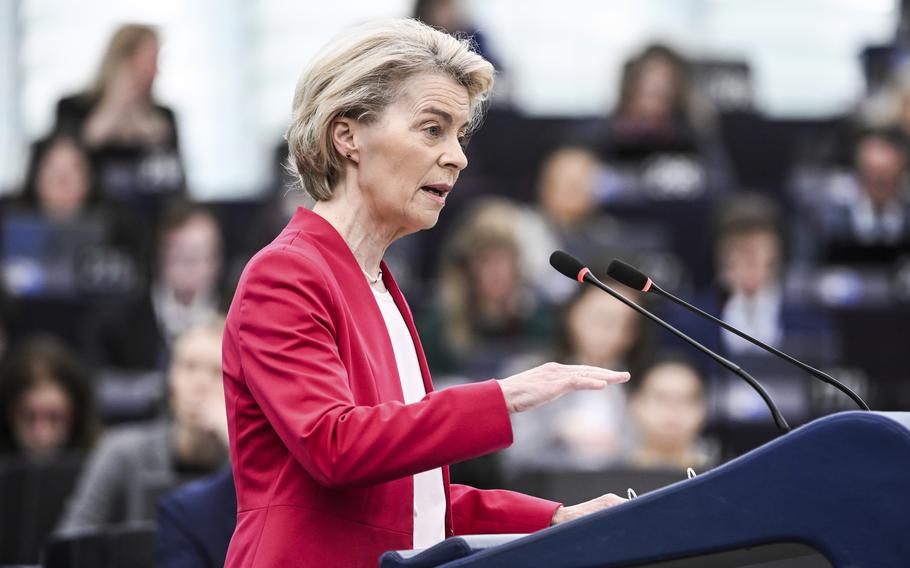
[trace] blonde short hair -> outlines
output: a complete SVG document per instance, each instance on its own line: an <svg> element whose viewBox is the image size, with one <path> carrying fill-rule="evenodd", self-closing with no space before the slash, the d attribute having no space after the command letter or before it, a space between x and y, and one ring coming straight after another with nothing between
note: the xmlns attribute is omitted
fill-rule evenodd
<svg viewBox="0 0 910 568"><path fill-rule="evenodd" d="M434 72L450 77L468 90L470 109L470 127L477 127L482 116L484 105L493 85L494 66L472 50L471 39L454 37L413 19L397 19L369 23L355 27L335 38L319 53L299 79L294 96L291 122L286 133L289 150L288 168L305 191L316 201L330 200L342 165L331 138L331 124L339 115L367 122L376 120L384 109L397 98L406 79L419 73Z"/></svg>

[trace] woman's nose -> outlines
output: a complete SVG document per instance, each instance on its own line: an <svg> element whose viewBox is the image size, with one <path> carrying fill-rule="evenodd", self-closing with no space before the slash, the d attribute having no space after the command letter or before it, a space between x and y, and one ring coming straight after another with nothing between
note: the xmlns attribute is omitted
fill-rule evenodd
<svg viewBox="0 0 910 568"><path fill-rule="evenodd" d="M463 147L459 141L456 138L454 141L449 143L441 157L441 165L444 167L453 167L459 172L468 166L468 160Z"/></svg>

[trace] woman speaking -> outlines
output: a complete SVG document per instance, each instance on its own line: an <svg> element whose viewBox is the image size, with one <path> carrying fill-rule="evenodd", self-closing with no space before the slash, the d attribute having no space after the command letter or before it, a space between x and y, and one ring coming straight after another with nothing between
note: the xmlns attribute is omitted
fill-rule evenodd
<svg viewBox="0 0 910 568"><path fill-rule="evenodd" d="M531 532L623 501L612 494L570 507L508 491L485 491L449 483L447 465L501 449L513 442L509 414L525 411L578 389L599 389L628 379L628 374L593 367L546 364L511 377L434 391L409 308L382 259L388 245L404 235L433 227L467 161L461 144L477 122L493 83L493 67L462 41L410 19L362 25L333 40L314 60L298 82L287 136L290 158L303 189L317 201L312 211L300 209L279 236L252 259L242 275L228 317L223 346L223 368L231 450L238 503L238 519L225 564L230 567L312 566L374 566L385 550L428 547L454 534Z"/></svg>

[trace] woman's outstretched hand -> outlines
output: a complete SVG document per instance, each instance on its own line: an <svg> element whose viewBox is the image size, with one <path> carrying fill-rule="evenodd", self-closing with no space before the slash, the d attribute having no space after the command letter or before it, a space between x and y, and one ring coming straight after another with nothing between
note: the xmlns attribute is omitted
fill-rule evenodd
<svg viewBox="0 0 910 568"><path fill-rule="evenodd" d="M567 365L551 362L498 381L504 395L507 407L510 413L522 412L544 404L572 391L583 390L600 390L611 384L626 382L630 377L629 372L619 372L586 365Z"/></svg>

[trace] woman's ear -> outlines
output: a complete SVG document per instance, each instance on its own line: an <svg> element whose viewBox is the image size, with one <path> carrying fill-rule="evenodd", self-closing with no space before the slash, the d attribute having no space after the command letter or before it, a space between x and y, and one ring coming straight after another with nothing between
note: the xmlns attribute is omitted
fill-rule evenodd
<svg viewBox="0 0 910 568"><path fill-rule="evenodd" d="M331 132L333 145L336 151L344 157L356 163L359 161L358 149L355 140L355 132L357 125L353 119L346 117L338 117L332 123L332 128Z"/></svg>

